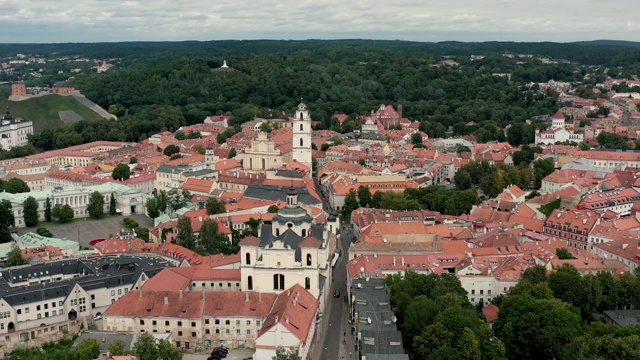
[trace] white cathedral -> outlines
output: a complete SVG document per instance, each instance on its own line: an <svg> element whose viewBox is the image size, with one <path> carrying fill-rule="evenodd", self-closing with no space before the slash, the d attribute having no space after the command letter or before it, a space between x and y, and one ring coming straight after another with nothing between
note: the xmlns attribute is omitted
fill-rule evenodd
<svg viewBox="0 0 640 360"><path fill-rule="evenodd" d="M291 188L286 195L286 207L282 208L270 223L260 224L258 237L247 237L240 241L242 291L255 291L279 293L297 283L319 299L322 308L330 296L328 293L331 282L333 261L337 260L336 247L336 236L338 229L337 217L331 215L325 224L314 224L307 210L298 205L298 196L295 189Z"/></svg>
<svg viewBox="0 0 640 360"><path fill-rule="evenodd" d="M571 132L565 129L565 116L559 110L552 118L552 126L546 130L542 131L538 129L535 130L535 144L554 144L557 142L561 142L570 141L578 143L582 142L585 136L581 133L577 133Z"/></svg>

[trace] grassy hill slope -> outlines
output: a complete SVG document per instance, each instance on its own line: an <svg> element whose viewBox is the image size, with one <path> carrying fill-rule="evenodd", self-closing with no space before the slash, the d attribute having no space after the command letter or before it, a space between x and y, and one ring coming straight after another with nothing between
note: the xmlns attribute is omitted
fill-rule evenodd
<svg viewBox="0 0 640 360"><path fill-rule="evenodd" d="M100 115L85 106L71 96L64 96L53 94L21 101L13 101L5 100L0 102L0 109L3 113L8 108L14 117L20 117L24 119L33 121L34 125L34 131L39 131L45 128L56 128L64 125L59 116L59 111L73 111L87 120L94 120L101 119Z"/></svg>

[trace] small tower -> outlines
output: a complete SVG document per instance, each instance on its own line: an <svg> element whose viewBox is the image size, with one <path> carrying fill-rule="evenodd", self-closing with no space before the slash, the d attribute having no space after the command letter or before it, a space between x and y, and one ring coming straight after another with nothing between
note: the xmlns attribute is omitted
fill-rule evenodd
<svg viewBox="0 0 640 360"><path fill-rule="evenodd" d="M297 107L294 120L293 121L293 159L306 165L311 168L312 163L311 138L312 140L311 129L311 119L306 104L301 102Z"/></svg>
<svg viewBox="0 0 640 360"><path fill-rule="evenodd" d="M214 169L216 163L219 159L219 157L215 155L213 149L211 145L208 145L205 151L205 162L208 168L210 169Z"/></svg>
<svg viewBox="0 0 640 360"><path fill-rule="evenodd" d="M295 188L291 187L287 193L287 202L286 207L289 208L294 208L298 207L297 190L296 192Z"/></svg>

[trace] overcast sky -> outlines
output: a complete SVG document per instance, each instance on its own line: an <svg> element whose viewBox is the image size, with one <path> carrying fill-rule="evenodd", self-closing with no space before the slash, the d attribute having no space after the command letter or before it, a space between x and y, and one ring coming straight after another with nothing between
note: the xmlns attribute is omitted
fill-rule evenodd
<svg viewBox="0 0 640 360"><path fill-rule="evenodd" d="M0 0L0 42L87 42L153 40L291 39L334 39L353 38L431 41L457 40L462 41L569 41L607 39L640 41L637 0L392 0L226 0L148 0L130 1L108 0Z"/></svg>

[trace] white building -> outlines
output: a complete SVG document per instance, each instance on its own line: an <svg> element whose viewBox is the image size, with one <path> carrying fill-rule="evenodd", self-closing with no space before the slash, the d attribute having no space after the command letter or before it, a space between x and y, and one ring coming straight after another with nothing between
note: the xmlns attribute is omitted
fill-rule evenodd
<svg viewBox="0 0 640 360"><path fill-rule="evenodd" d="M549 129L542 131L538 129L535 130L535 144L554 144L557 142L561 142L570 141L578 143L584 141L584 134L580 133L571 132L565 129L565 120L564 115L559 110L552 118L552 125Z"/></svg>
<svg viewBox="0 0 640 360"><path fill-rule="evenodd" d="M0 275L3 279L0 289L0 335L4 340L1 352L10 350L18 346L40 346L43 342L59 338L64 334L72 334L77 331L84 320L89 321L103 312L118 299L133 289L140 288L150 277L171 264L156 256L122 256L103 256L84 260L70 259L56 261L30 266L25 266L3 269Z"/></svg>
<svg viewBox="0 0 640 360"><path fill-rule="evenodd" d="M318 313L318 301L309 293L296 284L285 292L279 294L255 341L256 352L252 358L256 360L270 360L275 357L277 348L296 350L298 355L299 359L310 359L311 347L315 336L316 320Z"/></svg>
<svg viewBox="0 0 640 360"><path fill-rule="evenodd" d="M292 286L298 284L307 290L315 297L320 299L321 308L330 294L327 293L331 283L332 269L331 263L335 256L336 240L335 234L329 231L327 227L317 224L313 224L313 220L306 210L298 205L296 192L292 187L287 194L287 205L272 220L271 224L262 224L259 230L259 238L253 237L244 238L240 243L242 290L279 293ZM332 229L337 230L337 225L333 224Z"/></svg>
<svg viewBox="0 0 640 360"><path fill-rule="evenodd" d="M251 144L251 148L244 150L244 156L242 161L243 169L246 170L260 170L262 171L277 168L283 164L283 156L281 151L275 147L275 144L273 140L269 139L266 132L259 131L257 138L252 140Z"/></svg>
<svg viewBox="0 0 640 360"><path fill-rule="evenodd" d="M117 209L121 210L122 215L127 216L133 214L145 214L146 210L145 206L148 195L141 190L126 185L115 183L106 183L98 185L62 188L57 188L45 190L14 194L4 192L0 193L0 200L7 200L11 202L12 210L14 213L16 227L25 227L24 221L23 204L28 197L34 197L38 204L39 219L43 221L47 197L50 200L51 208L58 204L64 205L69 204L74 211L74 218L80 218L89 217L87 208L91 194L96 191L100 192L105 198L105 212L108 212L110 203L109 200L112 194L116 199Z"/></svg>
<svg viewBox="0 0 640 360"><path fill-rule="evenodd" d="M293 160L295 160L309 166L311 169L312 161L312 150L311 146L312 142L312 138L311 119L306 104L300 103L297 107L294 120L292 121L293 125Z"/></svg>
<svg viewBox="0 0 640 360"><path fill-rule="evenodd" d="M28 144L27 134L33 133L33 125L32 121L24 120L20 118L13 118L13 117L8 110L0 121L0 147L4 150L8 150L14 147L23 146Z"/></svg>

